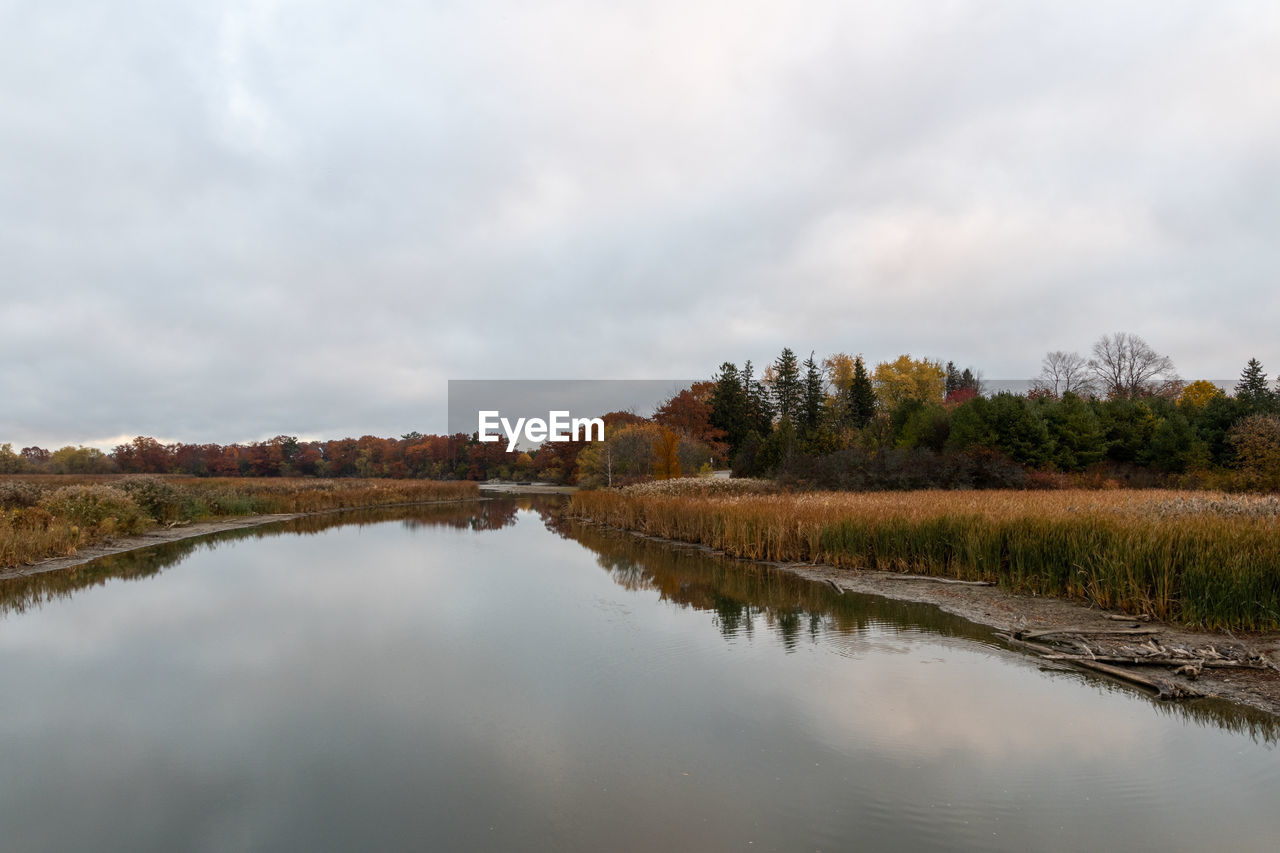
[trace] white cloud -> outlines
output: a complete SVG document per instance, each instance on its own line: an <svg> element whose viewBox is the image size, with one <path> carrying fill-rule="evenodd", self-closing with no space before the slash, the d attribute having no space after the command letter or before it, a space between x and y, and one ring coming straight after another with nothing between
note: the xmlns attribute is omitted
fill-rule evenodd
<svg viewBox="0 0 1280 853"><path fill-rule="evenodd" d="M0 29L1 360L14 367L0 374L0 440L50 445L133 431L215 442L286 433L397 432L441 429L447 377L708 376L722 360L766 362L784 345L806 352L860 351L875 359L910 351L977 366L990 378L1033 374L1046 347L1084 350L1101 332L1129 329L1172 355L1184 375L1233 376L1251 355L1280 365L1269 318L1275 316L1280 118L1270 104L1280 83L1280 15L1266 3L1143 3L1085 10L1074 4L811 3L803 12L770 2L465 4L458 5L277 3L27 6L3 12Z"/></svg>

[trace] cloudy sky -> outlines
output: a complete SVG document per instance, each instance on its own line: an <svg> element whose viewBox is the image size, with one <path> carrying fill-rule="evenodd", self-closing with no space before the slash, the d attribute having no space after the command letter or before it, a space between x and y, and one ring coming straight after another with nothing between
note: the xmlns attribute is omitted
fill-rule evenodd
<svg viewBox="0 0 1280 853"><path fill-rule="evenodd" d="M120 435L228 443L286 433L313 437L443 431L448 378L652 378L709 376L722 360L768 362L781 349L860 352L873 362L905 352L975 366L989 378L1033 377L1046 349L1086 350L1100 334L1125 329L1172 356L1183 377L1234 377L1251 355L1280 371L1280 7L1272 2L765 2L761 0L310 2L0 0L0 442L110 446Z"/></svg>

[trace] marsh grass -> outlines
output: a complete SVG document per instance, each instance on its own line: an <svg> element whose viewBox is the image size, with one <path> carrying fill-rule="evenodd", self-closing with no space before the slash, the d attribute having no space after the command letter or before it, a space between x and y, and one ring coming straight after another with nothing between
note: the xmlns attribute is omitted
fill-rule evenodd
<svg viewBox="0 0 1280 853"><path fill-rule="evenodd" d="M818 562L837 566L915 573L966 580L988 580L1017 593L1070 597L1098 605L1209 628L1273 629L1280 626L1280 522L1264 499L1161 491L961 492L922 491L902 493L822 493L727 496L683 496L582 492L571 498L570 513L591 520L660 537L702 544L742 558L791 562Z"/></svg>
<svg viewBox="0 0 1280 853"><path fill-rule="evenodd" d="M273 478L269 479L111 476L70 477L53 475L0 478L0 567L12 567L52 557L73 555L78 548L105 541L115 536L140 533L156 525L246 515L307 512L473 498L479 494L475 483L414 480Z"/></svg>

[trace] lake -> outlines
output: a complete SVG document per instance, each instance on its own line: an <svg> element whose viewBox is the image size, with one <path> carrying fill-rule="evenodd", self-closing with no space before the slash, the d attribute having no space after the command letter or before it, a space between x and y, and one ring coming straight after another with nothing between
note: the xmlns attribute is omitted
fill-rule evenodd
<svg viewBox="0 0 1280 853"><path fill-rule="evenodd" d="M317 517L105 558L75 570L0 583L0 842L5 850L944 850L1275 850L1280 836L1280 755L1272 719L1214 702L1163 705L1112 682L1056 668L1005 647L987 629L929 607L846 593L772 570L549 518L555 498L520 498Z"/></svg>

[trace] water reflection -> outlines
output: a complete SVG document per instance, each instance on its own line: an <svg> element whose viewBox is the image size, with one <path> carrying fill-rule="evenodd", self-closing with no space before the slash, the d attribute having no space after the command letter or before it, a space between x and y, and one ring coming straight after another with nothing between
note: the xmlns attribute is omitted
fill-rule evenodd
<svg viewBox="0 0 1280 853"><path fill-rule="evenodd" d="M462 502L358 509L316 514L257 527L230 530L199 537L174 541L96 559L88 563L68 569L0 580L0 615L20 613L49 602L70 597L80 590L102 585L112 580L134 580L152 577L181 562L197 551L214 550L227 543L289 535L315 535L334 528L347 526L364 527L395 521L407 528L446 527L477 532L499 530L515 523L518 511L531 509L534 503L527 499L501 498Z"/></svg>
<svg viewBox="0 0 1280 853"><path fill-rule="evenodd" d="M558 531L594 551L600 566L625 590L654 590L661 600L677 606L709 612L716 627L727 640L752 636L759 626L773 633L784 649L794 653L803 642L833 646L849 656L869 651L892 652L895 648L879 638L884 634L924 632L947 638L962 638L985 647L1007 648L989 628L943 611L935 606L849 592L839 593L830 586L766 566L711 555L700 549L673 545L570 520L552 522ZM1158 702L1133 688L1063 666L1049 665L1040 667L1048 677L1067 679L1099 692L1141 696L1159 713L1245 735L1262 744L1280 744L1280 721L1265 712L1214 698L1178 703Z"/></svg>
<svg viewBox="0 0 1280 853"><path fill-rule="evenodd" d="M1067 673L1040 674L1032 660L993 644L987 630L928 607L835 591L790 575L591 528L555 525L552 501L530 499L322 518L157 549L83 567L77 586L16 594L10 601L58 600L0 621L0 742L0 822L7 850L341 849L551 850L938 849L1273 849L1280 819L1271 806L1280 792L1275 756L1204 713L1134 701L1130 692Z"/></svg>

